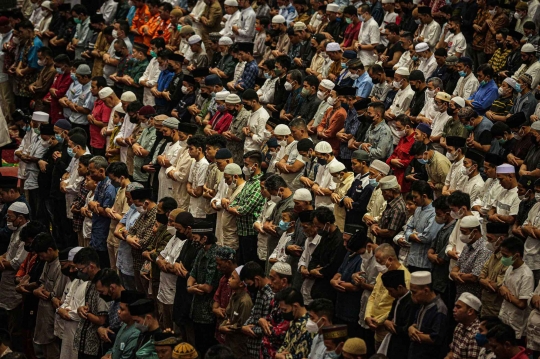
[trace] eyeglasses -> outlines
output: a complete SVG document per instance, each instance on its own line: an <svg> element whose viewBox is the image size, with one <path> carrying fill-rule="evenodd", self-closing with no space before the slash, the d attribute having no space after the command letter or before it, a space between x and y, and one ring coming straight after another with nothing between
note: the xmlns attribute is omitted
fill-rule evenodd
<svg viewBox="0 0 540 359"><path fill-rule="evenodd" d="M78 273L79 272L82 272L92 264L89 264L87 265L81 269L77 268Z"/></svg>

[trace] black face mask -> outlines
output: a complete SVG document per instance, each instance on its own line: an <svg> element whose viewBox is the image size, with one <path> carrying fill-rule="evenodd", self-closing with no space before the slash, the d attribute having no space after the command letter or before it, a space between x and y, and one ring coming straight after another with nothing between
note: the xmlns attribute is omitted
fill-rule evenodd
<svg viewBox="0 0 540 359"><path fill-rule="evenodd" d="M168 216L166 214L162 214L158 213L156 215L156 221L161 224L166 225L168 222Z"/></svg>
<svg viewBox="0 0 540 359"><path fill-rule="evenodd" d="M174 72L175 71L172 65L168 65L167 68L167 70L171 71L169 72Z"/></svg>
<svg viewBox="0 0 540 359"><path fill-rule="evenodd" d="M380 82L381 81L377 78L372 78L372 83L375 84L379 84Z"/></svg>
<svg viewBox="0 0 540 359"><path fill-rule="evenodd" d="M172 142L172 136L164 136L163 134L163 138L168 142Z"/></svg>
<svg viewBox="0 0 540 359"><path fill-rule="evenodd" d="M454 28L450 29L449 28L449 32L454 33L456 32L456 29L452 29Z"/></svg>
<svg viewBox="0 0 540 359"><path fill-rule="evenodd" d="M69 267L61 269L61 273L67 277L71 278L69 279L74 279L74 277L78 274L75 272L71 272L70 268Z"/></svg>
<svg viewBox="0 0 540 359"><path fill-rule="evenodd" d="M30 245L24 245L24 250L27 252L32 252L32 246Z"/></svg>
<svg viewBox="0 0 540 359"><path fill-rule="evenodd" d="M248 291L253 295L255 295L256 294L258 290L256 286L254 285L250 285L252 286L247 286Z"/></svg>
<svg viewBox="0 0 540 359"><path fill-rule="evenodd" d="M511 43L506 43L506 48L511 50L512 48L513 50L513 47Z"/></svg>
<svg viewBox="0 0 540 359"><path fill-rule="evenodd" d="M539 100L540 100L540 91L536 90L534 93L536 99Z"/></svg>
<svg viewBox="0 0 540 359"><path fill-rule="evenodd" d="M246 104L244 104L244 108L249 111L252 111L253 109L254 108L250 105Z"/></svg>
<svg viewBox="0 0 540 359"><path fill-rule="evenodd" d="M455 109L449 108L447 108L447 114L451 116L453 116L455 111Z"/></svg>
<svg viewBox="0 0 540 359"><path fill-rule="evenodd" d="M123 55L122 51L115 51L115 56L119 57L123 57Z"/></svg>
<svg viewBox="0 0 540 359"><path fill-rule="evenodd" d="M134 124L138 124L139 121L138 120L136 117L130 117L129 119L130 123Z"/></svg>
<svg viewBox="0 0 540 359"><path fill-rule="evenodd" d="M499 48L503 48L504 47L504 43L502 42L496 42L496 46Z"/></svg>
<svg viewBox="0 0 540 359"><path fill-rule="evenodd" d="M371 116L366 113L365 115L364 115L367 120L367 121L372 122L373 122L374 118L374 116Z"/></svg>
<svg viewBox="0 0 540 359"><path fill-rule="evenodd" d="M291 312L286 312L288 313L282 312L281 315L282 313L282 318L287 321L291 321L295 318L294 317L292 310Z"/></svg>
<svg viewBox="0 0 540 359"><path fill-rule="evenodd" d="M410 86L412 90L416 92L417 90L418 92L418 87L416 85L412 85L412 83Z"/></svg>
<svg viewBox="0 0 540 359"><path fill-rule="evenodd" d="M327 164L327 160L322 158L318 158L317 163L324 166L325 165Z"/></svg>
<svg viewBox="0 0 540 359"><path fill-rule="evenodd" d="M83 281L89 281L90 279L90 275L87 273L83 273L85 272L78 271L77 273L77 277Z"/></svg>
<svg viewBox="0 0 540 359"><path fill-rule="evenodd" d="M212 96L208 93L205 93L201 92L200 94L202 98L207 99L211 97Z"/></svg>
<svg viewBox="0 0 540 359"><path fill-rule="evenodd" d="M112 296L108 295L103 295L101 294L99 295L101 299L102 299L106 302L111 302L113 300Z"/></svg>
<svg viewBox="0 0 540 359"><path fill-rule="evenodd" d="M272 41L265 41L265 45L267 46L271 46L272 45Z"/></svg>
<svg viewBox="0 0 540 359"><path fill-rule="evenodd" d="M176 233L176 237L181 240L185 240L187 239L187 235L186 234L181 232L177 230Z"/></svg>
<svg viewBox="0 0 540 359"><path fill-rule="evenodd" d="M236 109L234 110L229 111L230 114L235 117L236 115L237 117L238 111Z"/></svg>

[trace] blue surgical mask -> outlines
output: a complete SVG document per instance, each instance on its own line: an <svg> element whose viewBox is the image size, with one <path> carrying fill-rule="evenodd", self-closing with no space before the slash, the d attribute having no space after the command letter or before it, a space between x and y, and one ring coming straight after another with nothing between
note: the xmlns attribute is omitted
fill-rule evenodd
<svg viewBox="0 0 540 359"><path fill-rule="evenodd" d="M265 78L267 79L271 79L271 75L269 73L265 72L264 75Z"/></svg>
<svg viewBox="0 0 540 359"><path fill-rule="evenodd" d="M481 87L485 86L488 82L484 80L483 79L480 83L480 87Z"/></svg>
<svg viewBox="0 0 540 359"><path fill-rule="evenodd" d="M369 179L369 184L375 187L379 186L378 185L378 181L375 179Z"/></svg>
<svg viewBox="0 0 540 359"><path fill-rule="evenodd" d="M290 222L285 222L282 220L280 220L279 224L279 228L284 231L287 231L288 230L290 226Z"/></svg>
<svg viewBox="0 0 540 359"><path fill-rule="evenodd" d="M57 73L59 74L63 74L65 72L60 68L55 68Z"/></svg>
<svg viewBox="0 0 540 359"><path fill-rule="evenodd" d="M25 125L27 126L23 127L23 130L27 132L31 130L31 127L29 125Z"/></svg>
<svg viewBox="0 0 540 359"><path fill-rule="evenodd" d="M64 140L60 134L55 134L55 138L59 143L63 143L64 141Z"/></svg>
<svg viewBox="0 0 540 359"><path fill-rule="evenodd" d="M341 65L342 69L346 69L347 68L347 64L345 63L341 63Z"/></svg>
<svg viewBox="0 0 540 359"><path fill-rule="evenodd" d="M73 73L71 73L70 76L73 81L77 81L77 78L75 74Z"/></svg>
<svg viewBox="0 0 540 359"><path fill-rule="evenodd" d="M486 345L488 342L487 336L484 334L480 333L476 333L475 338L476 341L478 345L482 347Z"/></svg>
<svg viewBox="0 0 540 359"><path fill-rule="evenodd" d="M336 359L341 357L341 355L336 353L335 351L326 351L325 354L324 358L332 359Z"/></svg>
<svg viewBox="0 0 540 359"><path fill-rule="evenodd" d="M426 160L422 158L420 159L418 159L418 161L419 163L424 165L428 163L428 160Z"/></svg>
<svg viewBox="0 0 540 359"><path fill-rule="evenodd" d="M413 56L410 58L414 61L417 61L418 60L418 56Z"/></svg>
<svg viewBox="0 0 540 359"><path fill-rule="evenodd" d="M522 91L521 86L519 83L516 83L516 89L515 87L516 92L520 93Z"/></svg>
<svg viewBox="0 0 540 359"><path fill-rule="evenodd" d="M67 152L70 157L74 157L75 155L75 154L72 148L67 148Z"/></svg>
<svg viewBox="0 0 540 359"><path fill-rule="evenodd" d="M466 75L466 72L462 71L460 71L457 73L461 76L459 77L466 77L467 73Z"/></svg>

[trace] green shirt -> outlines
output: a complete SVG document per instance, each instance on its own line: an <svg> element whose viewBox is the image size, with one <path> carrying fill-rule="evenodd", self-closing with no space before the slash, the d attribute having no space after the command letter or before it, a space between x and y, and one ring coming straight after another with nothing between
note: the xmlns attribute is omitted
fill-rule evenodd
<svg viewBox="0 0 540 359"><path fill-rule="evenodd" d="M261 193L260 186L260 178L262 177L262 173L251 177L246 182L242 190L233 201L230 206L236 208L241 215L237 218L237 230L239 236L247 236L256 234L253 225L257 220L264 204L265 200Z"/></svg>
<svg viewBox="0 0 540 359"><path fill-rule="evenodd" d="M117 335L114 343L112 348L106 353L111 355L111 359L129 359L134 357L137 344L137 340L141 332L133 325L128 327L126 323L123 323Z"/></svg>

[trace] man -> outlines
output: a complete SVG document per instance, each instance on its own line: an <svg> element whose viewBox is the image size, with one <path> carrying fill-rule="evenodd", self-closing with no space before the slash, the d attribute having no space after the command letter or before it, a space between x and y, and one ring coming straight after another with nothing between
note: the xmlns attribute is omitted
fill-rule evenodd
<svg viewBox="0 0 540 359"><path fill-rule="evenodd" d="M401 188L395 176L386 176L379 181L379 187L382 192L382 196L386 202L386 206L378 223L372 224L370 228L371 233L376 236L378 244L385 243L392 243L392 239L401 231L407 220L407 211L405 206L405 202L401 194Z"/></svg>
<svg viewBox="0 0 540 359"><path fill-rule="evenodd" d="M462 189L467 181L467 175L463 173L464 162L466 147L466 139L458 136L448 136L446 139L446 148L447 152L446 157L451 161L451 166L447 174L445 182L442 191L442 195L448 196L454 192L454 191Z"/></svg>
<svg viewBox="0 0 540 359"><path fill-rule="evenodd" d="M455 89L451 95L456 96L467 99L474 93L475 93L479 86L479 81L475 76L472 71L472 60L467 57L460 57L457 64L456 69L460 76Z"/></svg>
<svg viewBox="0 0 540 359"><path fill-rule="evenodd" d="M284 289L276 295L276 300L279 300L279 305L283 318L290 321L290 325L287 331L282 345L276 352L275 359L288 359L301 356L306 358L310 351L314 334L308 331L306 326L309 316L307 309L304 305L302 295L299 290L290 287Z"/></svg>
<svg viewBox="0 0 540 359"><path fill-rule="evenodd" d="M22 300L22 295L16 292L15 276L17 271L27 255L27 251L24 248L24 242L19 240L21 230L25 227L29 220L29 208L25 203L16 201L9 206L6 214L7 226L12 232L7 251L0 256L0 260L2 265L0 284L0 307L7 312L8 322L8 326L10 329L10 334L18 333L21 327L19 318Z"/></svg>
<svg viewBox="0 0 540 359"><path fill-rule="evenodd" d="M107 268L99 272L95 279L96 289L101 297L106 301L109 306L108 311L108 326L100 326L97 330L99 337L103 342L112 344L121 326L121 322L118 316L118 313L120 309L119 302L121 294L125 289L121 282L120 278L115 270ZM110 349L110 345L106 345L106 350Z"/></svg>
<svg viewBox="0 0 540 359"><path fill-rule="evenodd" d="M443 145L440 143L443 135L444 129L449 120L451 120L451 116L448 112L451 100L451 96L444 92L438 92L435 97L434 101L434 105L435 115L432 119L430 140L433 144L433 146L438 152L442 153L444 152Z"/></svg>
<svg viewBox="0 0 540 359"><path fill-rule="evenodd" d="M316 334L313 339L308 359L323 358L327 349L325 344L323 328L332 326L332 321L334 309L333 303L327 299L317 299L310 303L308 312L309 316L308 322L306 325L306 329L311 333Z"/></svg>
<svg viewBox="0 0 540 359"><path fill-rule="evenodd" d="M435 210L432 205L433 199L433 191L427 183L419 180L414 182L411 187L411 191L413 200L417 207L412 219L407 225L405 232L405 240L411 245L408 260L408 267L411 272L415 272L424 269L431 269L432 266L428 259L427 254L428 250L438 231L442 228L442 224L436 223L434 219Z"/></svg>
<svg viewBox="0 0 540 359"><path fill-rule="evenodd" d="M437 67L437 63L434 55L429 46L426 42L419 42L415 47L415 51L420 59L420 64L417 70L422 72L425 78L430 78Z"/></svg>
<svg viewBox="0 0 540 359"><path fill-rule="evenodd" d="M119 305L118 316L122 324L117 334L113 345L102 358L105 359L119 359L128 356L134 355L137 347L137 339L139 338L140 332L129 310L129 305L141 299L143 295L140 293L135 291L123 290L119 300Z"/></svg>
<svg viewBox="0 0 540 359"><path fill-rule="evenodd" d="M242 328L242 333L248 336L247 346L248 350L249 359L257 359L260 357L261 343L261 337L256 336L252 328L257 324L260 318L264 318L270 313L270 304L273 299L274 294L271 288L269 279L265 276L263 268L258 264L254 262L248 262L243 267L240 274L240 279L245 282L251 292L256 291L256 296L250 316Z"/></svg>
<svg viewBox="0 0 540 359"><path fill-rule="evenodd" d="M373 102L368 105L368 109L365 115L368 121L372 122L371 126L368 128L363 142L354 142L354 146L357 149L361 149L369 153L370 161L377 159L385 162L390 155L393 147L394 140L392 131L385 120L385 108L383 102Z"/></svg>
<svg viewBox="0 0 540 359"><path fill-rule="evenodd" d="M493 222L503 222L512 225L515 221L519 208L519 203L520 201L517 192L517 183L514 166L507 164L503 164L497 167L496 172L500 185L503 189L488 211L488 221Z"/></svg>
<svg viewBox="0 0 540 359"><path fill-rule="evenodd" d="M447 49L447 56L453 56L460 57L466 52L467 46L466 40L461 30L462 22L461 17L457 16L452 16L449 20L445 28L443 36L441 36L437 46L438 49Z"/></svg>
<svg viewBox="0 0 540 359"><path fill-rule="evenodd" d="M206 215L204 208L207 200L203 197L203 188L206 182L207 170L209 163L204 154L205 144L205 137L201 136L196 136L188 139L186 144L187 144L190 157L194 160L189 171L189 176L187 184L187 192L191 197L188 211L193 214L194 218L205 219Z"/></svg>
<svg viewBox="0 0 540 359"><path fill-rule="evenodd" d="M243 94L242 99L244 108L248 111L251 111L251 116L247 122L246 126L242 130L245 136L246 136L244 144L244 153L254 150L260 151L263 144L269 137L266 130L266 123L270 116L266 110L263 107L259 101L259 97L254 90L246 88Z"/></svg>
<svg viewBox="0 0 540 359"><path fill-rule="evenodd" d="M453 311L454 320L458 323L453 334L453 339L450 345L450 352L447 354L446 359L457 359L476 358L480 351L480 347L476 340L476 336L480 326L479 313L482 303L479 298L468 292L464 292L458 299L455 304Z"/></svg>
<svg viewBox="0 0 540 359"><path fill-rule="evenodd" d="M290 186L293 191L299 189L302 185L299 180L296 180L298 174L304 170L306 163L299 154L297 147L298 142L305 138L309 138L308 128L305 121L301 118L293 119L289 124L291 134L290 134L287 145L285 148L285 153L281 160L276 164L276 168L280 170L283 177ZM321 101L317 99L317 104ZM316 94L312 95L316 97Z"/></svg>
<svg viewBox="0 0 540 359"><path fill-rule="evenodd" d="M409 82L411 75L408 68L403 67L396 70L394 76L394 80L392 84L393 88L398 90L389 109L385 113L385 118L387 121L393 121L399 115L406 112L409 108L414 95L415 94ZM394 128L393 132L393 142L395 146L398 142L399 138ZM413 80L419 79L418 75L416 72L413 76ZM393 123L389 122L391 127L393 127Z"/></svg>
<svg viewBox="0 0 540 359"><path fill-rule="evenodd" d="M418 42L423 42L427 43L432 51L434 50L437 43L440 37L441 31L441 27L438 22L433 19L431 9L430 7L418 7L418 17L423 25L418 37L414 38Z"/></svg>
<svg viewBox="0 0 540 359"><path fill-rule="evenodd" d="M466 153L463 165L464 170L461 171L467 174L467 180L463 187L463 192L469 194L471 201L471 205L478 199L480 198L481 191L484 185L484 181L480 175L480 170L483 166L484 160L484 156L474 150L470 149Z"/></svg>
<svg viewBox="0 0 540 359"><path fill-rule="evenodd" d="M490 65L482 64L477 69L477 78L479 82L479 88L472 94L470 98L465 101L467 105L472 107L479 115L484 115L498 97L498 87L494 80L494 72Z"/></svg>
<svg viewBox="0 0 540 359"><path fill-rule="evenodd" d="M540 80L540 65L537 60L536 54L537 50L536 46L529 43L525 43L521 48L521 56L522 64L514 74L515 78L519 78L520 75L526 73L531 75L532 79L531 88L534 89L538 84Z"/></svg>
<svg viewBox="0 0 540 359"><path fill-rule="evenodd" d="M414 93L409 109L404 113L409 116L411 121L416 123L421 121L421 116L419 119L419 116L426 104L430 102L431 97L426 95L431 92L429 87L426 83L426 77L422 71L414 70L409 77L409 81L412 89ZM434 79L429 79L431 83Z"/></svg>
<svg viewBox="0 0 540 359"><path fill-rule="evenodd" d="M518 341L515 337L515 331L511 326L504 324L500 324L487 332L487 338L490 346L497 359L524 359L528 358L527 349L518 345Z"/></svg>
<svg viewBox="0 0 540 359"><path fill-rule="evenodd" d="M240 59L245 62L245 66L240 79L234 83L230 82L228 85L228 89L239 91L243 91L255 88L255 80L257 76L258 72L258 67L256 62L253 56L253 52L254 44L246 42L241 42L237 44L238 48L238 55Z"/></svg>
<svg viewBox="0 0 540 359"><path fill-rule="evenodd" d="M386 272L403 271L404 275L405 287L408 288L411 276L408 270L398 261L396 253L390 244L384 243L371 252L377 264L378 272L376 280L366 305L364 317L365 323L371 331L375 331L375 346L379 347L382 343L388 331L385 324L390 312L394 299L383 284L382 274Z"/></svg>
<svg viewBox="0 0 540 359"><path fill-rule="evenodd" d="M526 333L527 320L529 313L528 303L533 293L535 285L533 274L529 267L524 263L523 258L524 245L522 241L515 237L509 237L502 242L500 246L500 251L502 256L501 262L509 267L506 271L502 285L498 288L499 294L504 298L499 315L503 323L511 326L515 332L515 339L522 340Z"/></svg>
<svg viewBox="0 0 540 359"><path fill-rule="evenodd" d="M381 277L382 283L390 296L394 299L388 317L384 322L384 326L389 331L384 340L381 349L381 354L385 354L390 359L397 359L401 357L403 353L408 352L410 342L409 337L407 332L409 323L410 312L416 312L417 306L412 300L411 293L407 287L405 279L405 270L393 270L383 273Z"/></svg>
<svg viewBox="0 0 540 359"><path fill-rule="evenodd" d="M358 38L357 49L359 52L359 57L364 65L365 66L371 66L377 61L377 57L374 53L375 47L381 42L379 26L377 22L372 16L372 12L368 4L364 4L358 9L358 13L363 19Z"/></svg>
<svg viewBox="0 0 540 359"><path fill-rule="evenodd" d="M236 42L253 42L255 34L255 26L256 16L255 12L251 6L250 2L245 0L240 0L238 3L239 7L241 10L241 16L240 25L232 25L232 30L235 35Z"/></svg>
<svg viewBox="0 0 540 359"><path fill-rule="evenodd" d="M81 85L80 94L75 98L69 99L69 97L60 99L59 102L62 107L64 107L64 114L70 121L74 127L78 127L83 129L89 134L89 124L87 119L87 115L90 114L94 106L95 97L92 96L91 87L91 70L89 66L85 64L80 64L76 71L77 82Z"/></svg>
<svg viewBox="0 0 540 359"><path fill-rule="evenodd" d="M431 288L431 274L426 271L419 271L411 274L410 286L413 302L419 304L420 307L413 316L413 324L408 328L408 332L411 342L409 349L408 356L412 358L426 359L433 358L443 358L446 352L446 348L442 344L446 338L447 324L447 308L442 299Z"/></svg>
<svg viewBox="0 0 540 359"><path fill-rule="evenodd" d="M427 145L424 153L422 159L419 159L419 162L424 165L428 175L429 180L427 182L434 192L435 196L439 197L442 193L442 189L450 167L450 161L443 155L439 152L434 150L433 145ZM420 124L417 129L425 128L426 124Z"/></svg>
<svg viewBox="0 0 540 359"><path fill-rule="evenodd" d="M54 324L56 307L61 303L62 294L69 279L61 271L61 264L59 260L59 252L52 236L47 233L41 233L35 237L32 243L32 250L37 253L40 259L46 262L40 281L40 286L32 292L39 300L38 311L36 321L36 326L34 332L34 342L41 348L46 359L58 358L60 354L60 349L59 344L54 334Z"/></svg>
<svg viewBox="0 0 540 359"><path fill-rule="evenodd" d="M459 226L459 231L461 232L460 239L465 245L455 266L451 269L450 278L456 283L456 298L465 292L469 292L477 297L481 297L482 289L478 282L478 278L484 265L491 255L491 251L487 249L485 243L478 218L473 215L469 215L462 217Z"/></svg>
<svg viewBox="0 0 540 359"><path fill-rule="evenodd" d="M327 141L321 141L315 145L314 149L317 162L320 166L319 167L314 181L304 181L310 185L312 191L315 195L315 208L326 206L332 209L334 205L331 199L331 195L336 187L336 183L332 181L332 177L329 171L329 166L335 162L339 162L335 157L332 147Z"/></svg>

